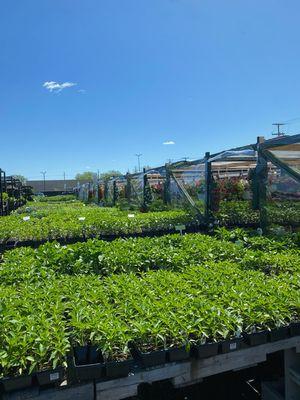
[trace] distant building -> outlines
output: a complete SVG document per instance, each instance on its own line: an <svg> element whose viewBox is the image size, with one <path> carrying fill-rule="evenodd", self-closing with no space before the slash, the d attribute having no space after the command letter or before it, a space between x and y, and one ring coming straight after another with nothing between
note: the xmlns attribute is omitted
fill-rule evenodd
<svg viewBox="0 0 300 400"><path fill-rule="evenodd" d="M89 181L80 181L80 182L74 179L68 179L64 180L46 180L45 183L45 194L53 194L51 195L57 194L61 194L65 192L73 192L73 190L77 188L80 184L86 183ZM32 187L35 194L40 192L44 193L44 181L42 180L29 180L25 183Z"/></svg>

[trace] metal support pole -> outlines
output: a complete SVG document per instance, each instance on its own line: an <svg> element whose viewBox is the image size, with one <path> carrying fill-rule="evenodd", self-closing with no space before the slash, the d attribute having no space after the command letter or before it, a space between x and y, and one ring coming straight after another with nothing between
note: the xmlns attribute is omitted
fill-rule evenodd
<svg viewBox="0 0 300 400"><path fill-rule="evenodd" d="M210 152L206 152L205 155L205 219L206 223L208 223L210 219L211 215L211 172L212 174L211 162L208 161L210 157Z"/></svg>
<svg viewBox="0 0 300 400"><path fill-rule="evenodd" d="M261 149L260 150L260 145L265 141L264 137L257 137L257 145L258 159L256 168L257 190L256 194L257 198L257 203L260 215L260 225L263 231L265 231L267 227L267 212L266 208L267 196L268 172L268 162Z"/></svg>
<svg viewBox="0 0 300 400"><path fill-rule="evenodd" d="M117 201L117 186L115 178L113 181L113 206L115 206Z"/></svg>
<svg viewBox="0 0 300 400"><path fill-rule="evenodd" d="M0 211L2 217L3 215L3 211L4 213L3 206L3 187L2 180L3 172L1 168L0 171Z"/></svg>
<svg viewBox="0 0 300 400"><path fill-rule="evenodd" d="M129 173L127 173L126 176L126 181L125 192L125 196L128 202L130 203L131 201L131 178Z"/></svg>
<svg viewBox="0 0 300 400"><path fill-rule="evenodd" d="M163 195L164 203L168 205L171 204L171 195L170 191L171 181L171 177L169 168L168 164L165 165L166 171L166 176L163 188Z"/></svg>
<svg viewBox="0 0 300 400"><path fill-rule="evenodd" d="M142 205L145 210L147 207L146 191L147 179L146 169L144 167L143 170L143 203Z"/></svg>

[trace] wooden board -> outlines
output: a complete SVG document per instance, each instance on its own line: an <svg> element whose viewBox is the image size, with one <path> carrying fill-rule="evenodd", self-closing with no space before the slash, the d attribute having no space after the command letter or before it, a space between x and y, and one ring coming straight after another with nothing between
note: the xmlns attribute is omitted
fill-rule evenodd
<svg viewBox="0 0 300 400"><path fill-rule="evenodd" d="M138 385L145 382L150 383L171 378L175 387L181 387L201 382L203 378L224 372L229 371L246 368L262 362L266 360L267 355L274 352L291 348L295 348L300 346L300 336L288 339L266 344L215 356L201 360L194 360L186 362L169 364L156 368L142 371L128 377L110 381L96 383L96 400L120 400L130 396L136 396Z"/></svg>
<svg viewBox="0 0 300 400"><path fill-rule="evenodd" d="M41 390L37 387L26 390L14 392L3 394L2 400L94 400L94 385L92 382L87 384L76 386L71 387L63 386L60 388L55 388L51 389Z"/></svg>

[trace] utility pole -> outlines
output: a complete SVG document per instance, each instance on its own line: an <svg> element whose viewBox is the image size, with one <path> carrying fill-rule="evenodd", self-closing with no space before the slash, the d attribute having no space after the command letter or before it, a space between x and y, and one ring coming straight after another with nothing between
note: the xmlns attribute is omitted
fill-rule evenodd
<svg viewBox="0 0 300 400"><path fill-rule="evenodd" d="M66 193L66 176L65 172L63 172L64 186L64 190Z"/></svg>
<svg viewBox="0 0 300 400"><path fill-rule="evenodd" d="M283 123L274 123L271 125L276 126L277 126L277 132L272 134L274 136L281 137L279 136L283 136L286 135L282 132L280 132L280 126L286 125Z"/></svg>
<svg viewBox="0 0 300 400"><path fill-rule="evenodd" d="M140 153L134 155L138 158L138 172L140 172L141 171L140 166L140 157L143 155Z"/></svg>
<svg viewBox="0 0 300 400"><path fill-rule="evenodd" d="M43 180L44 194L45 192L45 179L46 171L41 171L41 173L43 176Z"/></svg>

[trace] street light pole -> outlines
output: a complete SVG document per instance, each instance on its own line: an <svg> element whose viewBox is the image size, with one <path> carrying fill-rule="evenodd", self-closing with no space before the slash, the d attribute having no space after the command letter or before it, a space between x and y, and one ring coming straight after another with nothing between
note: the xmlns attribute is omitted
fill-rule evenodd
<svg viewBox="0 0 300 400"><path fill-rule="evenodd" d="M140 172L141 171L140 166L140 157L143 155L140 153L136 154L135 154L138 159L138 172Z"/></svg>
<svg viewBox="0 0 300 400"><path fill-rule="evenodd" d="M43 176L43 180L44 194L45 192L45 179L46 171L41 171L41 173Z"/></svg>

